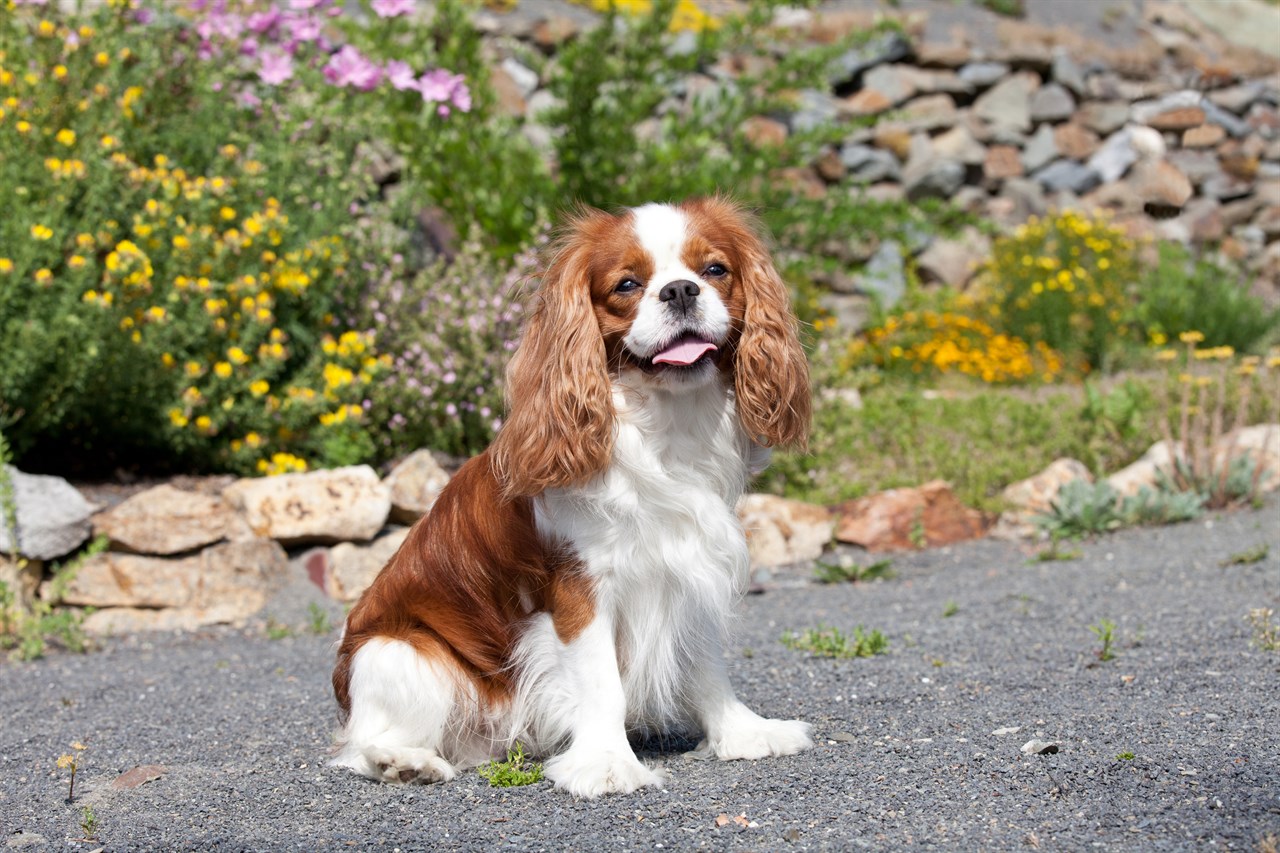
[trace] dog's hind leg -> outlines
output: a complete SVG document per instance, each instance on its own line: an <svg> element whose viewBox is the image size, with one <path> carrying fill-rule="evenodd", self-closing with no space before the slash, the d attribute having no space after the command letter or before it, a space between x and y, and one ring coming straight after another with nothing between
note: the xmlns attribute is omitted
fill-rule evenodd
<svg viewBox="0 0 1280 853"><path fill-rule="evenodd" d="M465 680L452 661L442 655L425 655L408 642L387 638L373 638L360 647L353 657L350 675L350 713L340 737L339 751L330 764L346 767L375 780L396 783L448 781L456 775L455 765L447 758L458 740L452 733L475 699L465 695Z"/></svg>

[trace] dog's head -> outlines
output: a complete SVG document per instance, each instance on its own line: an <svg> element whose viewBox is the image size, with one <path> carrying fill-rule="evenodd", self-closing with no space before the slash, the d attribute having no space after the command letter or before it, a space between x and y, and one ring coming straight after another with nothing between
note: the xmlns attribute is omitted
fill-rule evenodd
<svg viewBox="0 0 1280 853"><path fill-rule="evenodd" d="M676 205L651 204L614 214L588 209L574 217L553 249L525 335L508 371L508 418L492 449L494 465L508 496L538 494L550 487L578 484L602 470L610 460L613 437L612 383L619 378L653 393L681 394L717 381L732 385L743 430L764 445L804 444L810 419L808 371L786 290L752 221L738 205L715 197Z"/></svg>

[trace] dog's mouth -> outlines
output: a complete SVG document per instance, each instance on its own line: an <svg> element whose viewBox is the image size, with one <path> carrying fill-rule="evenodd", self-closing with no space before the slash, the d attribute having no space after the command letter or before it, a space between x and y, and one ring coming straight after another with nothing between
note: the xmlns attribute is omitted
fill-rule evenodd
<svg viewBox="0 0 1280 853"><path fill-rule="evenodd" d="M706 363L714 360L719 349L717 345L699 335L688 333L682 335L660 348L648 358L638 359L639 365L645 372L652 373L669 370L688 370L697 368Z"/></svg>

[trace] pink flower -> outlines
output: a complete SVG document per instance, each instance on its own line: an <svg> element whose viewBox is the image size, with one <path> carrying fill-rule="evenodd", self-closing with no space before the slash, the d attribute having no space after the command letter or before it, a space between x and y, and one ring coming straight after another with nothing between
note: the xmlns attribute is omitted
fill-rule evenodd
<svg viewBox="0 0 1280 853"><path fill-rule="evenodd" d="M37 7L42 7L47 4L48 0L15 0L15 5L21 6L25 5Z"/></svg>
<svg viewBox="0 0 1280 853"><path fill-rule="evenodd" d="M263 12L259 12L249 15L246 21L247 28L254 33L260 35L268 32L280 22L282 16L279 10L273 8Z"/></svg>
<svg viewBox="0 0 1280 853"><path fill-rule="evenodd" d="M371 5L372 10L381 18L390 18L411 13L414 9L415 0L372 0Z"/></svg>
<svg viewBox="0 0 1280 853"><path fill-rule="evenodd" d="M261 64L258 70L258 75L262 82L268 85L277 86L292 78L294 71L293 59L288 54L264 53L261 57Z"/></svg>
<svg viewBox="0 0 1280 853"><path fill-rule="evenodd" d="M385 71L388 82L397 90L413 90L419 87L412 68L408 63L393 60L385 64Z"/></svg>
<svg viewBox="0 0 1280 853"><path fill-rule="evenodd" d="M323 4L326 0L291 0L290 4L290 8L294 10L304 11L313 9Z"/></svg>
<svg viewBox="0 0 1280 853"><path fill-rule="evenodd" d="M423 74L418 82L418 89L427 103L438 103L437 112L443 116L448 116L451 106L463 112L469 111L473 103L463 75L456 75L442 69L437 69Z"/></svg>
<svg viewBox="0 0 1280 853"><path fill-rule="evenodd" d="M331 84L338 86L349 86L362 91L369 91L376 87L381 80L383 72L380 66L362 55L357 49L350 45L346 45L331 56L322 73Z"/></svg>

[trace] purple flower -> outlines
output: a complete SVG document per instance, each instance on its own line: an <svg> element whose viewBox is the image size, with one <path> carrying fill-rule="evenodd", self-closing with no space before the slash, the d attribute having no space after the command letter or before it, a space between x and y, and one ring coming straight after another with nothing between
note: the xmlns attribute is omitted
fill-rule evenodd
<svg viewBox="0 0 1280 853"><path fill-rule="evenodd" d="M237 99L240 105L248 109L254 109L261 105L261 100L252 90L246 89L238 94Z"/></svg>
<svg viewBox="0 0 1280 853"><path fill-rule="evenodd" d="M385 64L385 71L388 82L396 89L400 91L418 89L418 84L413 69L408 63L393 60Z"/></svg>
<svg viewBox="0 0 1280 853"><path fill-rule="evenodd" d="M376 87L382 78L383 72L380 66L362 55L357 49L350 45L344 45L341 49L331 56L323 71L325 78L335 86L349 86L362 91L369 91Z"/></svg>
<svg viewBox="0 0 1280 853"><path fill-rule="evenodd" d="M323 24L320 20L304 15L290 15L284 18L284 26L288 29L290 37L293 41L307 43L317 41L322 33Z"/></svg>
<svg viewBox="0 0 1280 853"><path fill-rule="evenodd" d="M294 71L293 59L287 54L265 53L261 57L261 64L258 70L258 75L262 82L268 85L277 86L292 78Z"/></svg>
<svg viewBox="0 0 1280 853"><path fill-rule="evenodd" d="M255 33L260 35L268 32L280 22L282 17L280 11L274 8L271 8L266 11L254 13L248 16L246 23L248 29Z"/></svg>
<svg viewBox="0 0 1280 853"><path fill-rule="evenodd" d="M437 111L442 115L449 115L450 106L464 112L469 111L472 104L470 94L463 75L451 73L443 69L436 69L423 74L418 82L418 89L427 103L438 103Z"/></svg>
<svg viewBox="0 0 1280 853"><path fill-rule="evenodd" d="M415 0L372 0L371 5L372 10L381 18L390 18L411 13L415 5Z"/></svg>
<svg viewBox="0 0 1280 853"><path fill-rule="evenodd" d="M326 0L290 0L290 8L294 10L304 11L316 8L324 3Z"/></svg>

